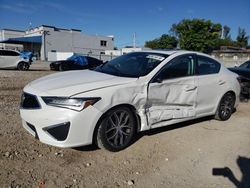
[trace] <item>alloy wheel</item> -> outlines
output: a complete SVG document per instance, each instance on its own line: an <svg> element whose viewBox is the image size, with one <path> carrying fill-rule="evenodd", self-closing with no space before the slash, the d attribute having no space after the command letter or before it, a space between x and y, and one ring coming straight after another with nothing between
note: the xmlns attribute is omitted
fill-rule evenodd
<svg viewBox="0 0 250 188"><path fill-rule="evenodd" d="M223 121L228 120L231 116L231 115L233 112L235 101L235 97L231 93L227 93L222 97L219 107L215 116L215 119L221 120Z"/></svg>
<svg viewBox="0 0 250 188"><path fill-rule="evenodd" d="M105 130L107 140L111 145L118 146L124 145L129 139L131 136L132 131L130 130L132 129L130 121L130 115L125 111L116 111L108 118L107 123L106 132Z"/></svg>
<svg viewBox="0 0 250 188"><path fill-rule="evenodd" d="M135 115L129 108L124 106L120 106L113 109L112 109L106 113L99 126L97 131L97 135L96 139L98 147L103 148L110 151L116 152L121 150L127 147L131 144L136 133L136 119Z"/></svg>

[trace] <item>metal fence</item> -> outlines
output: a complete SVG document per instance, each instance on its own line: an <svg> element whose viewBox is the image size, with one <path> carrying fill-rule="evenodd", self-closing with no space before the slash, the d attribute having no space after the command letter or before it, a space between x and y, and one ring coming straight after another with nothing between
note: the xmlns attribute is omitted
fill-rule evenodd
<svg viewBox="0 0 250 188"><path fill-rule="evenodd" d="M236 59L232 58L220 57L222 58L215 57L218 61L224 64L224 66L229 67L231 67L238 66L247 61L250 60L250 58L238 58Z"/></svg>
<svg viewBox="0 0 250 188"><path fill-rule="evenodd" d="M112 60L113 59L119 56L110 55L100 54L101 55L93 54L81 54L77 53L77 54L85 56L87 56L102 60L103 62Z"/></svg>

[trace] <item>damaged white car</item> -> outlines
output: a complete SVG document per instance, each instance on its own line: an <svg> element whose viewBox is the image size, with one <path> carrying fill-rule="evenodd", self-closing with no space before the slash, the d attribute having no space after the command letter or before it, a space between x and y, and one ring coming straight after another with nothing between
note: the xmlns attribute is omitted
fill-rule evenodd
<svg viewBox="0 0 250 188"><path fill-rule="evenodd" d="M24 88L21 103L20 113L22 118L23 127L42 142L51 145L61 147L73 147L87 145L95 143L100 147L112 151L118 151L127 147L132 141L137 132L206 116L214 115L217 120L228 120L239 101L240 86L237 79L237 75L227 69L214 59L207 55L201 53L185 51L144 51L126 54L110 61L94 70L71 71L53 74L33 81Z"/></svg>

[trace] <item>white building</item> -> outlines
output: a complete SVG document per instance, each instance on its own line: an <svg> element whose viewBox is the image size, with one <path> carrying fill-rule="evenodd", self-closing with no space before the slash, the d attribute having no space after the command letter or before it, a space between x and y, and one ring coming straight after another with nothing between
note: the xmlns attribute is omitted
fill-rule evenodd
<svg viewBox="0 0 250 188"><path fill-rule="evenodd" d="M11 38L23 37L25 34L25 32L20 30L7 29L3 29L1 30L0 31L0 41ZM7 49L20 50L20 51L23 50L23 45L17 44L0 43L0 48L5 49Z"/></svg>
<svg viewBox="0 0 250 188"><path fill-rule="evenodd" d="M127 48L123 48L116 50L107 50L105 51L105 55L114 56L118 56L126 54L132 52L142 51L144 48L134 47L125 47Z"/></svg>
<svg viewBox="0 0 250 188"><path fill-rule="evenodd" d="M2 35L0 43L4 44L3 48L7 48L6 44L12 44L12 46L18 47L21 45L23 46L23 50L31 51L35 53L39 57L43 60L47 60L48 56L48 52L70 52L83 54L88 55L97 56L103 54L105 54L105 50L112 50L114 47L114 36L109 36L87 35L82 33L81 30L75 29L71 29L57 28L53 26L44 25L25 31L19 31L19 35L10 35L12 30L4 30L0 31L5 33Z"/></svg>

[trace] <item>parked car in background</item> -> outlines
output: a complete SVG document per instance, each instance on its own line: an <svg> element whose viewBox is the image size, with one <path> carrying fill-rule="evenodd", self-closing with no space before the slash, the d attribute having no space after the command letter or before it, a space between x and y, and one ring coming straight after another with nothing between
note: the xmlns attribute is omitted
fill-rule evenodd
<svg viewBox="0 0 250 188"><path fill-rule="evenodd" d="M74 70L88 69L92 69L102 64L104 62L100 60L92 57L86 56L82 56L74 54L74 55L65 60L56 61L51 63L50 65L50 69L53 70L59 71Z"/></svg>
<svg viewBox="0 0 250 188"><path fill-rule="evenodd" d="M116 58L92 70L70 71L50 75L31 82L23 90L20 111L23 127L41 142L60 147L74 147L97 143L98 147L113 151L119 151L130 145L137 132L148 130L206 116L213 116L220 121L228 120L239 102L240 85L237 79L238 75L230 71L217 61L208 55L196 52L182 51L152 51L146 51L129 53Z"/></svg>
<svg viewBox="0 0 250 188"><path fill-rule="evenodd" d="M0 49L0 68L16 68L19 70L28 70L32 62L32 54L31 52L21 53L17 51L12 50Z"/></svg>
<svg viewBox="0 0 250 188"><path fill-rule="evenodd" d="M250 61L246 61L246 62L237 67L229 68L229 70L239 75L241 77L239 78L241 85L241 93L243 98L245 98L249 99L250 97Z"/></svg>

